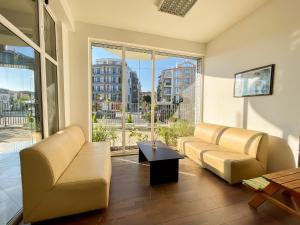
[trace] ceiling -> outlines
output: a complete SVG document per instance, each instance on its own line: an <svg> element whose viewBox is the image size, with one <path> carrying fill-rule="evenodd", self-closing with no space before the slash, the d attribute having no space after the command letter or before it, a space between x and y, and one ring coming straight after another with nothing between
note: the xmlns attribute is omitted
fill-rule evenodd
<svg viewBox="0 0 300 225"><path fill-rule="evenodd" d="M68 0L70 8L75 20L88 23L123 29L128 30L158 35L168 37L199 42L204 43L208 42L233 25L248 15L268 1L269 0L198 0L194 6L184 18L171 15L158 11L159 0L72 0Z"/></svg>

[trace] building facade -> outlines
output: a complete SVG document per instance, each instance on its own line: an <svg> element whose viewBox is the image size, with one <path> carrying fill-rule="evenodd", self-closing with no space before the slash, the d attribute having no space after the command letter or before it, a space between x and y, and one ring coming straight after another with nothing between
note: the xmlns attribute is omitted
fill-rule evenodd
<svg viewBox="0 0 300 225"><path fill-rule="evenodd" d="M194 91L191 87L193 86L195 81L196 65L188 61L184 62L175 66L177 67L162 70L160 76L159 74L159 79L157 91L157 102L164 103L170 103L174 104L182 102L185 99L190 101L195 98Z"/></svg>
<svg viewBox="0 0 300 225"><path fill-rule="evenodd" d="M96 64L92 66L92 73L93 103L93 107L95 111L100 110L120 110L122 101L122 65L121 60L111 59L106 58L104 59L97 59ZM140 84L136 72L132 70L129 66L126 66L126 76L125 80L126 82L125 86L126 90L126 101L127 109L130 110L133 108L133 104L138 103L138 93L140 89Z"/></svg>

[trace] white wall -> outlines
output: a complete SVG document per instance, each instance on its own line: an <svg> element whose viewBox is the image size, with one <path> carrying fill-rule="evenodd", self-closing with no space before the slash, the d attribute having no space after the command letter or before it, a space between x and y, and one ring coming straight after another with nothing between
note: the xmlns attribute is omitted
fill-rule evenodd
<svg viewBox="0 0 300 225"><path fill-rule="evenodd" d="M204 54L205 49L205 45L199 43L163 37L159 36L111 28L78 22L75 25L75 32L70 32L69 35L70 83L70 119L71 124L78 124L83 128L87 138L88 137L89 129L89 107L88 103L89 99L88 83L89 82L88 73L91 65L88 64L88 38L103 39L118 42L123 42L152 47L160 49L168 49L180 52L187 52L195 54Z"/></svg>
<svg viewBox="0 0 300 225"><path fill-rule="evenodd" d="M279 145L280 139L271 138L273 146L270 153L269 164L268 166L270 171L292 166L298 159L300 123L300 22L300 0L272 0L267 3L245 19L241 21L212 41L208 43L205 64L204 93L204 121L232 126L243 127L256 130L264 131L270 134L285 139L290 146L291 150L282 143ZM275 78L274 83L274 92L273 96L244 98L233 98L234 74L238 72L270 64L276 64Z"/></svg>

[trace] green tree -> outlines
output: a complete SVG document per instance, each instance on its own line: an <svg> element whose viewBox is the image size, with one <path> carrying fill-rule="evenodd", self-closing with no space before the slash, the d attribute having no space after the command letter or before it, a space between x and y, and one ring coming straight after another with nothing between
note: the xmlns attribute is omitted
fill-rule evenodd
<svg viewBox="0 0 300 225"><path fill-rule="evenodd" d="M151 102L151 96L149 95L145 96L143 96L143 101L150 104Z"/></svg>

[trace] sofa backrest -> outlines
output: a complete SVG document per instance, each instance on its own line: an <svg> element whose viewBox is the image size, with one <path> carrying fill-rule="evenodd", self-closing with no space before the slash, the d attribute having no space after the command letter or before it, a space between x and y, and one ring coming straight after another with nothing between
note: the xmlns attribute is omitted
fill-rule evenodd
<svg viewBox="0 0 300 225"><path fill-rule="evenodd" d="M224 126L207 123L201 123L195 127L194 136L208 143L214 144L218 144L220 136L227 128L227 127Z"/></svg>
<svg viewBox="0 0 300 225"><path fill-rule="evenodd" d="M260 161L265 161L267 152L268 145L267 141L268 135L264 133L258 131L254 131L240 128L229 128L225 130L221 136L219 141L219 145L224 148L229 150L229 151L247 154L256 158Z"/></svg>
<svg viewBox="0 0 300 225"><path fill-rule="evenodd" d="M80 127L76 126L72 126L60 131L53 135L30 147L21 151L20 154L22 184L24 195L28 197L32 203L30 203L24 198L24 204L33 204L36 199L38 201L40 194L50 190L80 150L85 141L84 135ZM27 209L32 207L23 207Z"/></svg>

